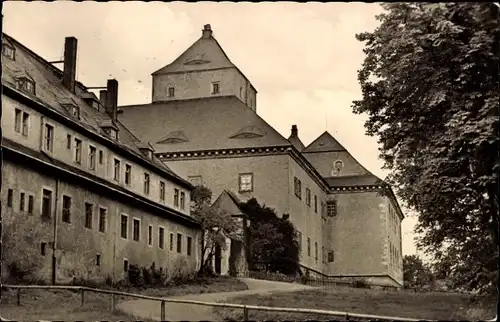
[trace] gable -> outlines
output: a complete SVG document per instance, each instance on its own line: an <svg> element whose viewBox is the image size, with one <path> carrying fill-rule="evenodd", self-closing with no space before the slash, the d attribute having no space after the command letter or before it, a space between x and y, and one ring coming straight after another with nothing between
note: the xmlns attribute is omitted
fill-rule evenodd
<svg viewBox="0 0 500 322"><path fill-rule="evenodd" d="M329 132L326 131L316 139L310 144L302 151L303 153L318 152L341 151L347 151Z"/></svg>
<svg viewBox="0 0 500 322"><path fill-rule="evenodd" d="M228 192L228 191L224 190L212 205L213 208L224 211L233 216L243 216L244 214L239 207L237 199Z"/></svg>
<svg viewBox="0 0 500 322"><path fill-rule="evenodd" d="M285 138L259 116L236 97L232 96L223 96L207 98L166 102L132 106L121 106L121 111L119 118L129 129L143 141L156 142L154 146L156 153L196 151L230 149L287 146L291 145ZM165 134L165 128L183 132L187 140L179 141L175 144L163 144L162 140L166 139ZM252 138L243 140L238 138Z"/></svg>
<svg viewBox="0 0 500 322"><path fill-rule="evenodd" d="M168 135L161 139L156 143L161 144L173 144L187 142L189 141L187 137L184 132L185 131L173 131L168 134Z"/></svg>
<svg viewBox="0 0 500 322"><path fill-rule="evenodd" d="M211 36L207 38L201 37L174 61L168 65L156 71L152 74L153 76L165 74L203 70L226 68L235 67L233 63L229 59L215 38Z"/></svg>

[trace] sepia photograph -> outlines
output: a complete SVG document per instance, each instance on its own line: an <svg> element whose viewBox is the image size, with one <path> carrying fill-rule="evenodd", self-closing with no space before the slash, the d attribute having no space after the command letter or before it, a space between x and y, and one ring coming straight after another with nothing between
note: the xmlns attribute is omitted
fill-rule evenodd
<svg viewBox="0 0 500 322"><path fill-rule="evenodd" d="M499 303L500 51L500 4L496 2L268 2L16 1L2 1L1 114L0 321L375 321L496 321Z"/></svg>

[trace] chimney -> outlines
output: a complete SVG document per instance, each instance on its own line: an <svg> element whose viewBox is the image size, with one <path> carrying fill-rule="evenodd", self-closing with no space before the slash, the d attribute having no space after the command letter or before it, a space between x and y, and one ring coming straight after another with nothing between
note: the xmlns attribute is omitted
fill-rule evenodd
<svg viewBox="0 0 500 322"><path fill-rule="evenodd" d="M117 122L117 114L118 92L118 83L116 79L111 79L107 81L106 99L105 110L107 114L111 117L113 121Z"/></svg>
<svg viewBox="0 0 500 322"><path fill-rule="evenodd" d="M291 137L298 137L298 130L297 125L292 125L291 132Z"/></svg>
<svg viewBox="0 0 500 322"><path fill-rule="evenodd" d="M212 36L212 32L210 24L206 24L205 26L204 24L204 28L202 32L202 38L206 39L211 37Z"/></svg>
<svg viewBox="0 0 500 322"><path fill-rule="evenodd" d="M100 102L103 106L106 106L107 102L106 101L106 97L107 91L105 90L100 90L99 94L99 98Z"/></svg>
<svg viewBox="0 0 500 322"><path fill-rule="evenodd" d="M63 80L63 85L73 93L75 93L76 71L77 47L77 39L74 37L65 37L64 61Z"/></svg>

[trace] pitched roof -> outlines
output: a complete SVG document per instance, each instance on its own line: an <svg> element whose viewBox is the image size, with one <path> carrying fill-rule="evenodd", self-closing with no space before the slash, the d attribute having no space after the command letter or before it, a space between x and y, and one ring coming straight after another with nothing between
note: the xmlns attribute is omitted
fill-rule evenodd
<svg viewBox="0 0 500 322"><path fill-rule="evenodd" d="M30 100L38 103L46 107L53 112L66 116L71 116L70 111L63 106L69 102L78 106L80 113L80 119L72 119L87 130L98 135L100 126L111 122L111 118L102 110L98 110L85 102L82 97L92 96L81 83L77 82L74 93L70 92L61 82L63 72L29 49L10 36L3 34L2 41L6 41L15 48L15 60L2 57L2 85L8 87L14 91L18 92L16 82L18 75L28 74L35 83L35 95L23 92L24 96L29 97ZM114 142L114 144L146 162L189 185L191 185L175 173L156 157L151 160L147 158L141 153L136 144L141 141L120 122L115 123L119 130L118 134L119 140Z"/></svg>
<svg viewBox="0 0 500 322"><path fill-rule="evenodd" d="M305 147L304 145L298 136L290 136L288 139L289 142L300 152L302 152L303 151Z"/></svg>
<svg viewBox="0 0 500 322"><path fill-rule="evenodd" d="M212 205L211 207L219 209L225 211L235 217L246 216L239 206L240 202L237 197L230 192L226 190L224 190Z"/></svg>
<svg viewBox="0 0 500 322"><path fill-rule="evenodd" d="M348 151L327 131L322 134L310 144L302 151L304 153L315 152L319 152L342 151Z"/></svg>
<svg viewBox="0 0 500 322"><path fill-rule="evenodd" d="M158 75L172 73L184 72L202 70L218 69L223 68L236 67L230 60L218 42L213 36L205 37L201 37L176 59L171 63L151 74L154 75Z"/></svg>
<svg viewBox="0 0 500 322"><path fill-rule="evenodd" d="M343 187L360 186L364 186L379 185L384 181L372 174L366 174L368 175L354 176L345 176L329 177L325 178L325 179L330 187Z"/></svg>
<svg viewBox="0 0 500 322"><path fill-rule="evenodd" d="M184 100L120 107L122 111L118 118L142 140L152 142L156 153L239 148L249 148L275 146L292 146L289 142L271 126L236 97L232 96L219 97ZM182 131L187 140L179 140L175 143L157 143L171 133ZM251 128L256 132L255 128L259 128L259 135L245 137L237 134L241 134Z"/></svg>

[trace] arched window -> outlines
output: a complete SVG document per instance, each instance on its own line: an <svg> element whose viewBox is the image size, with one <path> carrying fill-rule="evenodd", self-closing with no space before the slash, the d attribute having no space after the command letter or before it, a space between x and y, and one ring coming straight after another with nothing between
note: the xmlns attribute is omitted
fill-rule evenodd
<svg viewBox="0 0 500 322"><path fill-rule="evenodd" d="M342 161L340 160L336 160L333 164L332 170L331 171L331 175L334 176L339 176L343 167L344 166Z"/></svg>

